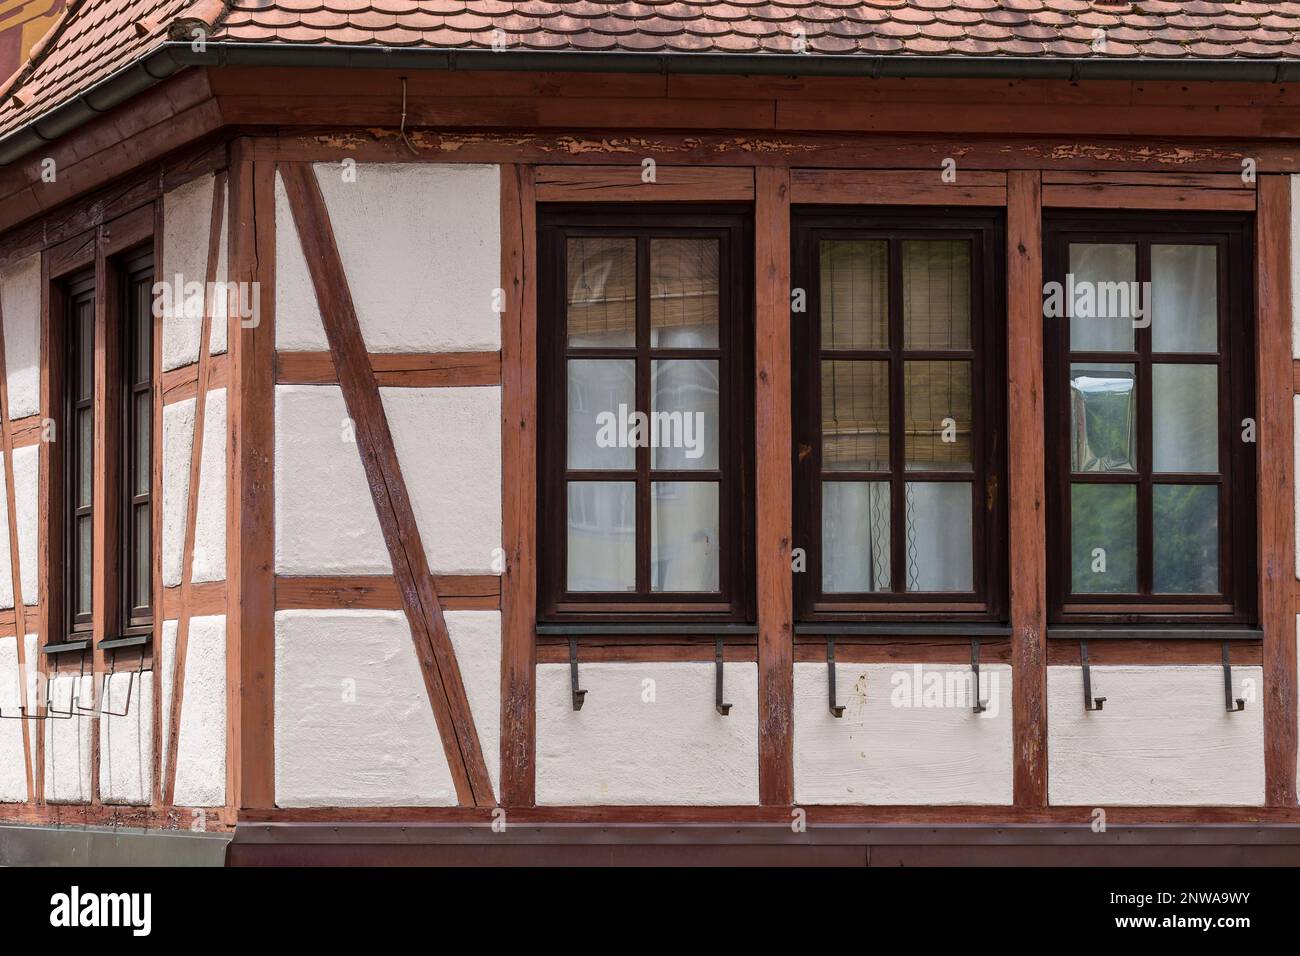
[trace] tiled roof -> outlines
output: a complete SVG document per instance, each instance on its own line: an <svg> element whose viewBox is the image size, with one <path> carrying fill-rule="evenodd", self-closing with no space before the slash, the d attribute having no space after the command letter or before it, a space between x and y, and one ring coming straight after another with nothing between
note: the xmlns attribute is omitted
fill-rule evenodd
<svg viewBox="0 0 1300 956"><path fill-rule="evenodd" d="M847 54L1164 57L1220 58L1300 56L1300 2L1134 0L1130 3L1107 0L727 0L723 2L546 0L234 0L218 35L245 42L368 44L490 49L495 35L510 48L549 50L756 53L790 53L799 39L810 53Z"/></svg>
<svg viewBox="0 0 1300 956"><path fill-rule="evenodd" d="M213 42L607 52L824 54L847 55L1126 58L1213 60L1300 57L1300 3L1289 0L1187 0L722 0L718 2L581 0L69 0L67 8L15 76L0 87L0 137L27 123L161 45L170 35L187 39L196 24L208 27Z"/></svg>

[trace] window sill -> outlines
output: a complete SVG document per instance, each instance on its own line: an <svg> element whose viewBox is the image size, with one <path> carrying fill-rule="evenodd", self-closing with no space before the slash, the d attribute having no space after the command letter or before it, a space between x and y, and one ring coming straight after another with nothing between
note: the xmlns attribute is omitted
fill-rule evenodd
<svg viewBox="0 0 1300 956"><path fill-rule="evenodd" d="M595 622L571 623L539 623L535 625L536 636L580 637L585 636L617 637L674 636L696 636L707 637L737 635L755 635L759 631L756 625L717 621L696 623L680 622L599 623Z"/></svg>
<svg viewBox="0 0 1300 956"><path fill-rule="evenodd" d="M797 623L794 628L796 636L876 635L901 638L910 637L1000 638L1011 636L1011 627L1005 624L972 622L939 622L933 623L866 621L818 621Z"/></svg>
<svg viewBox="0 0 1300 956"><path fill-rule="evenodd" d="M1049 626L1047 636L1050 640L1084 641L1089 640L1198 640L1221 641L1258 641L1264 638L1263 629L1235 626L1216 626L1212 625L1175 627L1132 625L1098 625L1067 625Z"/></svg>
<svg viewBox="0 0 1300 956"><path fill-rule="evenodd" d="M151 642L151 635L144 634L142 635L130 635L117 638L101 640L97 646L100 650L113 650L145 646Z"/></svg>
<svg viewBox="0 0 1300 956"><path fill-rule="evenodd" d="M42 649L45 654L52 655L56 655L68 653L82 652L91 647L91 639L81 639L79 640L64 641L45 645Z"/></svg>

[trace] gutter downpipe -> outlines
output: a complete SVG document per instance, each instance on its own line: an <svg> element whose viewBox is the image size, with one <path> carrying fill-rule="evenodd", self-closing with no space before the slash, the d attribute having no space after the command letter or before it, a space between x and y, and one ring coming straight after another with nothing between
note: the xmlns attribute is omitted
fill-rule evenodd
<svg viewBox="0 0 1300 956"><path fill-rule="evenodd" d="M458 50L401 47L210 42L201 52L187 42L169 41L70 100L62 103L0 138L0 168L10 164L190 66L333 67L364 69L573 72L722 75L847 76L880 78L1051 79L1075 82L1086 80L1221 81L1278 84L1300 80L1300 60L1270 59L1153 59L867 55L670 53Z"/></svg>

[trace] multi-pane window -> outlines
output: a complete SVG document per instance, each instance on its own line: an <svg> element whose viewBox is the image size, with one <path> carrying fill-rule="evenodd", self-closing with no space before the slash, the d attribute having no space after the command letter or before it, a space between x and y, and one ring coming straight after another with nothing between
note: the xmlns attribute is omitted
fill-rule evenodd
<svg viewBox="0 0 1300 956"><path fill-rule="evenodd" d="M1046 233L1049 283L1046 289L1049 481L1052 497L1052 611L1057 620L1109 618L1134 621L1145 612L1166 621L1245 620L1251 616L1254 549L1249 488L1253 488L1253 431L1249 416L1251 334L1246 222L1237 216L1159 218L1075 216L1050 220Z"/></svg>
<svg viewBox="0 0 1300 956"><path fill-rule="evenodd" d="M744 502L752 500L745 465L749 415L745 389L748 350L745 330L747 241L743 217L718 213L642 213L634 217L558 211L542 216L541 361L546 365L540 395L542 410L540 515L549 537L541 572L544 614L570 616L637 613L742 616L747 612L749 563Z"/></svg>
<svg viewBox="0 0 1300 956"><path fill-rule="evenodd" d="M121 474L119 490L122 502L120 582L123 633L142 633L152 630L152 448L153 398L152 385L153 343L152 288L154 275L152 255L140 255L123 262L121 288L121 346L119 367L121 371Z"/></svg>
<svg viewBox="0 0 1300 956"><path fill-rule="evenodd" d="M94 387L95 365L95 278L92 272L76 276L66 284L66 398L63 434L69 437L64 454L66 507L65 512L65 589L66 625L69 636L86 637L93 628L94 554L94 461L95 429Z"/></svg>
<svg viewBox="0 0 1300 956"><path fill-rule="evenodd" d="M1001 472L1001 354L997 343L999 222L994 216L848 216L809 212L795 218L795 389L798 487L797 544L807 548L807 571L796 576L802 618L838 611L924 612L931 616L994 615L1001 607L1003 553L998 477ZM805 313L798 311L798 293L807 295Z"/></svg>

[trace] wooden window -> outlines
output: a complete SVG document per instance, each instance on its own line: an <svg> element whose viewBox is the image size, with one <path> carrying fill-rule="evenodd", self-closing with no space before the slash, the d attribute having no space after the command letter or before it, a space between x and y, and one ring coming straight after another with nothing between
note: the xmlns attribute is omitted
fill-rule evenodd
<svg viewBox="0 0 1300 956"><path fill-rule="evenodd" d="M1217 214L1152 216L1109 212L1104 215L1064 213L1047 218L1045 320L1051 621L1059 622L1253 622L1255 613L1254 444L1250 433L1253 351L1249 221L1243 216Z"/></svg>
<svg viewBox="0 0 1300 956"><path fill-rule="evenodd" d="M795 577L800 620L834 619L849 614L872 614L872 620L923 616L928 620L999 619L1005 611L1005 520L999 492L1005 452L1003 415L1005 383L1000 333L1002 318L1002 225L997 213L899 211L864 215L809 210L794 213L794 294L806 293L803 314L795 298L796 545L806 550L807 567Z"/></svg>
<svg viewBox="0 0 1300 956"><path fill-rule="evenodd" d="M121 372L120 399L121 454L119 491L121 502L119 586L122 635L151 633L153 624L152 565L153 490L152 486L153 364L153 294L154 272L152 254L141 254L122 262L120 289L121 348L118 366Z"/></svg>
<svg viewBox="0 0 1300 956"><path fill-rule="evenodd" d="M66 390L61 434L66 436L63 517L65 552L64 618L68 639L89 637L93 627L94 559L94 456L95 434L94 382L95 370L95 277L92 271L75 276L66 283Z"/></svg>
<svg viewBox="0 0 1300 956"><path fill-rule="evenodd" d="M746 216L714 209L620 212L557 206L540 214L539 433L539 506L543 537L539 568L542 618L551 620L746 619L751 616L752 547L751 420L750 241Z"/></svg>

